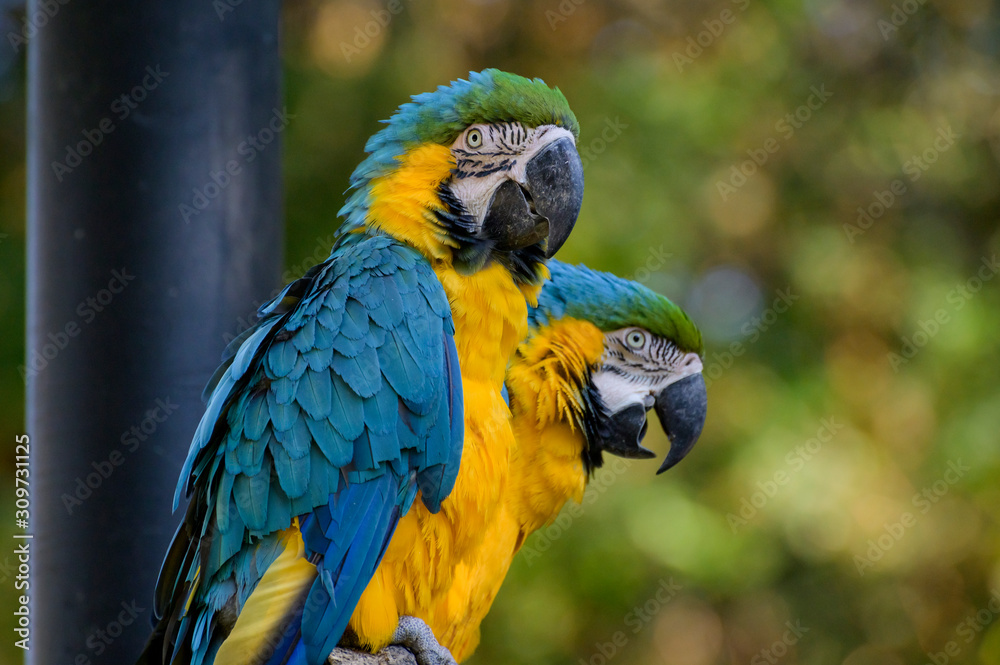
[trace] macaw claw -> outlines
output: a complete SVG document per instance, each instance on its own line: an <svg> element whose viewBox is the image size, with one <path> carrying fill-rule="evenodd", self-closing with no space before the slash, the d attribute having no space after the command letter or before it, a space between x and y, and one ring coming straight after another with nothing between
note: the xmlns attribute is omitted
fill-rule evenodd
<svg viewBox="0 0 1000 665"><path fill-rule="evenodd" d="M418 665L457 665L457 661L453 657L448 649L440 644L427 624L421 619L411 616L400 617L398 626L392 640L392 644L404 646L412 652L416 658Z"/></svg>
<svg viewBox="0 0 1000 665"><path fill-rule="evenodd" d="M402 616L389 646L374 654L342 646L335 649L328 658L327 665L413 665L414 661L418 665L458 665L448 649L440 644L427 624L421 619L410 616Z"/></svg>

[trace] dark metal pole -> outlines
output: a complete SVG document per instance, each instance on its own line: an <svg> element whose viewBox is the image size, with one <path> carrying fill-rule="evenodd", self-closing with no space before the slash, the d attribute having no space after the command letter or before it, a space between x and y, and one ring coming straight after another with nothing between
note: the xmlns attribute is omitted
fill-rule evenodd
<svg viewBox="0 0 1000 665"><path fill-rule="evenodd" d="M281 256L280 134L290 120L281 103L277 0L72 1L32 0L28 9L39 28L29 41L28 150L28 350L23 372L28 392L27 418L31 449L30 582L30 664L127 664L137 656L150 629L151 594L160 562L178 517L169 511L178 471L203 407L198 396L228 337L239 332L239 322L278 285Z"/></svg>

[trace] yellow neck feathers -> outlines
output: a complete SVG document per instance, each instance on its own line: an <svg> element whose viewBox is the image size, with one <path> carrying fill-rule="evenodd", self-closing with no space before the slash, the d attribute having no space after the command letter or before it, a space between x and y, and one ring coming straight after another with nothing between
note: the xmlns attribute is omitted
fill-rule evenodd
<svg viewBox="0 0 1000 665"><path fill-rule="evenodd" d="M539 331L521 345L507 376L507 383L511 396L515 419L525 418L539 429L563 420L573 426L581 422L583 411L580 389L590 367L599 361L603 352L603 333L591 323L573 319L564 319Z"/></svg>
<svg viewBox="0 0 1000 665"><path fill-rule="evenodd" d="M447 236L432 213L445 208L437 192L440 186L450 175L456 164L454 157L447 147L435 144L429 144L412 149L399 158L399 166L391 173L372 180L370 202L366 223L370 228L377 229L417 249L433 264L441 262L451 265L451 250L458 245Z"/></svg>

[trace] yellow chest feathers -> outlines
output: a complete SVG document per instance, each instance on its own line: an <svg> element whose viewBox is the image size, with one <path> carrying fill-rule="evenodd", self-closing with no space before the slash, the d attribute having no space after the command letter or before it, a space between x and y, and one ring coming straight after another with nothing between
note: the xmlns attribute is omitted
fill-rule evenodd
<svg viewBox="0 0 1000 665"><path fill-rule="evenodd" d="M588 322L565 318L538 331L520 346L508 372L507 384L511 400L512 419L516 442L511 475L513 479L510 502L526 536L556 517L567 499L581 500L588 477L581 458L586 443L583 421L585 413L582 391L590 369L600 360L604 349L602 332Z"/></svg>

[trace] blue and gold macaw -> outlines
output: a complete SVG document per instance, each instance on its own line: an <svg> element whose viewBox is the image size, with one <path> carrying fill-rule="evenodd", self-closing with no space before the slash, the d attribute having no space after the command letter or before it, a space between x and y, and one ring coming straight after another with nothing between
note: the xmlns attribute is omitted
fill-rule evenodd
<svg viewBox="0 0 1000 665"><path fill-rule="evenodd" d="M527 312L547 275L545 261L569 236L582 202L582 165L575 148L578 125L563 95L540 81L488 69L407 102L366 145L368 155L351 176L352 194L340 214L346 219L328 260L313 268L259 310L260 323L234 342L208 390L208 407L195 434L175 498L190 495L187 513L166 557L155 594L158 623L139 663L210 665L269 663L320 665L340 641L375 650L394 642L407 643L424 664L454 662L448 652L427 636L425 623L450 589L457 566L474 554L499 511L499 497L507 478L514 437L501 386L508 361L527 332Z"/></svg>
<svg viewBox="0 0 1000 665"><path fill-rule="evenodd" d="M707 409L706 387L701 373L703 348L701 334L681 308L642 285L609 274L550 261L551 276L530 314L531 333L518 349L506 376L516 442L508 481L501 496L501 513L491 524L474 558L458 567L447 605L441 605L430 624L460 662L472 653L479 641L479 624L487 613L514 557L528 535L555 519L567 500L581 500L591 473L602 465L604 452L628 458L647 458L655 455L641 445L647 429L647 412L654 408L672 446L658 472L666 471L686 456L700 435Z"/></svg>
<svg viewBox="0 0 1000 665"><path fill-rule="evenodd" d="M701 333L685 312L673 302L641 284L606 273L552 261L552 275L530 316L531 334L518 350L507 378L519 455L528 455L534 462L519 461L519 467L536 471L537 482L529 478L523 481L526 512L541 493L580 500L589 473L602 465L604 452L627 458L650 459L655 453L642 447L649 411L654 409L672 447L656 473L664 473L686 457L701 435L707 412L707 391L702 373L704 348ZM530 533L555 517L563 502L557 502L535 516L542 521L524 520ZM545 471L559 456L560 442L576 461L558 473ZM548 483L561 490L538 491ZM539 454L550 462L540 462Z"/></svg>

